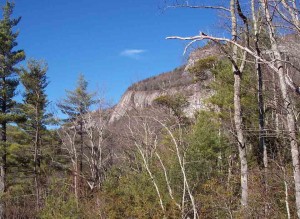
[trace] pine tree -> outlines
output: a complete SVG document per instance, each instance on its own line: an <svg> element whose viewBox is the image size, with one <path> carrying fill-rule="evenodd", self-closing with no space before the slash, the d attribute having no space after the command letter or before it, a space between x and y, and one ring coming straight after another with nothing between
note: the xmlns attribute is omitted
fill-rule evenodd
<svg viewBox="0 0 300 219"><path fill-rule="evenodd" d="M76 125L76 130L79 135L78 145L79 143L79 155L78 159L79 163L79 172L82 173L83 169L83 158L84 140L84 136L83 123L84 115L89 111L91 106L97 102L94 99L95 93L89 93L87 89L88 87L88 83L82 74L80 74L77 83L75 90L71 91L66 90L66 96L63 100L58 103L58 106L63 113L68 116L65 122L71 122Z"/></svg>
<svg viewBox="0 0 300 219"><path fill-rule="evenodd" d="M87 89L88 85L88 83L85 79L83 74L80 74L77 83L77 85L74 91L71 91L67 90L66 93L66 98L59 102L58 105L62 112L68 116L68 121L71 121L77 119L81 116L88 112L90 108L95 102L96 101L92 98L96 95L93 93L89 93Z"/></svg>
<svg viewBox="0 0 300 219"><path fill-rule="evenodd" d="M13 12L14 4L7 1L3 9L3 17L0 21L0 118L1 128L2 152L0 180L0 192L5 192L7 188L6 182L7 162L7 123L11 122L15 122L20 118L17 114L13 112L14 107L16 103L12 98L16 95L15 91L19 83L19 81L16 72L17 70L16 65L20 62L25 59L25 54L23 50L14 50L17 45L18 45L16 41L19 33L14 31L13 29L19 22L21 18L20 17L16 19L10 18ZM3 216L4 207L2 204L0 207L0 215Z"/></svg>
<svg viewBox="0 0 300 219"><path fill-rule="evenodd" d="M36 206L38 211L40 204L40 171L41 157L42 135L45 130L45 126L50 115L46 113L46 108L48 104L47 97L45 89L49 83L46 76L47 68L47 64L41 61L29 60L27 66L28 70L22 68L21 75L21 82L25 89L24 96L24 100L23 111L27 118L27 122L23 124L26 130L29 135L34 147L34 181L36 193Z"/></svg>

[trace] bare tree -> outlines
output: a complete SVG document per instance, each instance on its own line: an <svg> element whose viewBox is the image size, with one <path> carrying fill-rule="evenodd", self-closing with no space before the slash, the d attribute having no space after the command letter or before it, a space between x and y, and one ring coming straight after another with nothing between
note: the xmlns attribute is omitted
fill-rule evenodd
<svg viewBox="0 0 300 219"><path fill-rule="evenodd" d="M261 55L260 55L251 47L243 45L236 40L234 29L232 32L233 39L213 37L202 33L198 36L185 38L179 37L170 37L167 39L176 39L189 40L193 42L200 40L208 39L217 42L225 42L231 44L234 49L232 58L235 62L235 54L234 50L238 48L254 57L258 61L265 64L276 73L278 77L283 104L286 116L286 120L291 149L295 187L295 192L297 211L298 217L300 217L300 180L299 157L298 144L296 138L296 131L295 120L293 110L293 105L288 90L288 86L297 92L297 88L293 87L293 83L290 83L290 80L285 72L283 59L276 36L275 28L276 26L273 21L271 13L269 8L268 1L263 0L259 2L263 10L263 14L268 30L268 35L271 46L271 51L273 55L273 59L269 60ZM238 89L239 80L237 76L235 76L235 120L237 136L239 142L240 148L243 149L243 139L241 133L237 130L241 129L238 111ZM246 169L241 159L245 153L241 150L240 150L242 186L242 204L246 204L246 192L243 195L243 189L245 192L248 188L243 186L247 184L246 179L242 169ZM233 28L235 25L235 21L234 4L231 0L231 7L232 11L231 15Z"/></svg>
<svg viewBox="0 0 300 219"><path fill-rule="evenodd" d="M193 211L193 218L199 218L191 186L187 177L185 162L185 152L186 146L182 138L182 132L180 124L176 118L171 121L169 117L161 118L162 113L161 112L159 117L144 115L134 116L130 116L128 128L130 131L130 137L133 141L142 159L144 167L149 175L157 193L158 199L163 212L167 211L163 202L163 195L156 180L153 172L150 163L156 160L161 166L167 189L170 198L181 212L183 219L188 212ZM174 152L178 162L183 181L182 184L182 193L180 202L176 200L167 169L168 168L161 157L161 150L166 148L161 143L162 133L163 133L170 138L172 147L173 148L169 150ZM175 137L174 131L174 127L177 127L176 131L179 137ZM187 208L190 203L192 209ZM173 124L171 128L169 124Z"/></svg>
<svg viewBox="0 0 300 219"><path fill-rule="evenodd" d="M128 128L130 132L130 138L133 139L135 145L142 159L143 165L145 168L155 188L159 201L159 203L163 213L165 214L165 207L163 203L162 196L161 192L158 186L158 184L153 173L152 172L150 166L150 161L156 149L157 145L156 137L152 127L150 127L147 121L147 119L143 119L136 117L134 126L138 126L138 129L133 129L131 119L129 121Z"/></svg>
<svg viewBox="0 0 300 219"><path fill-rule="evenodd" d="M84 153L84 157L89 167L89 174L85 177L90 188L92 190L97 187L100 188L101 182L103 182L105 173L108 168L110 164L110 152L108 148L106 143L107 135L106 131L109 117L106 114L104 106L104 100L99 100L98 109L94 111L86 113L83 118L83 129L86 134L86 138L84 139L85 145Z"/></svg>
<svg viewBox="0 0 300 219"><path fill-rule="evenodd" d="M61 140L62 146L63 149L67 151L69 159L70 159L72 167L71 170L73 174L73 183L74 195L78 206L79 192L79 187L78 189L79 179L79 153L77 144L76 139L78 136L77 128L71 125L69 126L65 126L59 129L57 132Z"/></svg>
<svg viewBox="0 0 300 219"><path fill-rule="evenodd" d="M63 147L67 152L72 165L72 170L74 178L74 190L75 196L78 200L78 186L79 182L85 180L91 190L93 190L100 187L105 177L105 173L109 167L110 163L111 150L108 149L106 141L108 135L106 131L109 118L106 111L108 105L103 97L93 101L98 103L96 111L87 111L82 115L81 113L75 118L62 126L58 131L59 136L62 142ZM84 166L87 171L81 171L80 166ZM83 155L81 161L81 151ZM84 136L81 134L84 133Z"/></svg>
<svg viewBox="0 0 300 219"><path fill-rule="evenodd" d="M197 8L204 9L216 9L228 12L230 13L231 25L231 40L232 44L231 51L227 52L223 47L223 45L219 44L231 62L232 64L232 69L234 77L234 121L235 127L236 137L238 144L239 154L241 169L241 205L246 208L248 204L248 169L246 147L246 143L244 137L242 116L241 109L241 86L242 74L244 70L246 59L247 52L243 50L242 57L238 57L238 49L242 49L238 45L238 34L237 30L238 26L237 21L237 14L242 17L243 16L240 7L238 0L230 0L230 3L228 7L219 6L213 5L214 6L203 5L197 6ZM174 39L189 40L191 41L187 46L185 50L193 43L202 40L208 39L212 40L217 43L221 42L219 40L208 37L205 33L201 33L199 37L184 38L180 37L167 37L167 39ZM239 63L238 60L242 60L240 65ZM249 37L247 33L245 37ZM247 45L242 47L244 48L248 46ZM245 21L243 22L248 25ZM248 45L248 40L246 42Z"/></svg>
<svg viewBox="0 0 300 219"><path fill-rule="evenodd" d="M269 8L269 6L265 0L262 0L261 3L263 9L265 18L269 31L268 31L271 44L271 49L275 59L274 62L278 70L277 71L280 87L281 93L284 103L284 107L286 111L286 115L287 127L288 130L291 149L293 167L295 187L296 206L298 218L300 218L300 175L299 156L299 152L296 134L295 120L292 107L292 103L288 91L286 78L284 70L284 63L280 60L283 60L279 48L278 42L275 35L275 31L276 31L274 26Z"/></svg>

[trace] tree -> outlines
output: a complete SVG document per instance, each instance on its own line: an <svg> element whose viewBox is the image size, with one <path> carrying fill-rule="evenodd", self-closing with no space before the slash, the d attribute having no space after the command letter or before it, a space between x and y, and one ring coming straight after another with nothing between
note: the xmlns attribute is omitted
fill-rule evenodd
<svg viewBox="0 0 300 219"><path fill-rule="evenodd" d="M92 98L96 95L93 93L89 93L87 89L88 83L82 74L80 74L77 82L77 86L74 91L66 91L67 94L65 99L64 99L58 103L58 106L63 113L68 116L65 122L72 124L73 127L70 127L69 130L73 129L75 131L71 134L76 138L79 134L79 140L71 138L77 142L72 142L73 146L73 151L76 155L76 164L79 165L79 169L76 166L76 169L75 174L78 175L77 169L79 172L79 174L83 172L84 138L85 133L84 130L84 118L85 114L89 112L91 106L97 102ZM79 151L78 153L77 141L79 144Z"/></svg>
<svg viewBox="0 0 300 219"><path fill-rule="evenodd" d="M137 162L141 162L142 169L147 173L155 191L159 205L165 217L169 214L170 206L173 206L178 218L183 218L187 216L194 219L199 218L198 211L193 192L193 186L189 180L187 169L186 151L189 145L185 138L188 127L182 125L175 114L171 115L158 108L154 108L150 115L142 112L137 112L137 115L128 115L128 124L124 133L128 132L126 137L135 148L137 150L133 150L129 153L132 155L136 152ZM161 96L160 101L174 104L172 97L166 96ZM169 174L174 171L176 171L176 176L172 179ZM172 183L175 178L179 181L174 185ZM170 105L161 104L168 107Z"/></svg>
<svg viewBox="0 0 300 219"><path fill-rule="evenodd" d="M187 99L184 95L177 93L173 95L164 95L160 96L155 99L154 98L154 103L171 110L172 112L179 121L181 123L187 122L187 119L184 112L184 108L186 108L189 104L189 103Z"/></svg>
<svg viewBox="0 0 300 219"><path fill-rule="evenodd" d="M240 56L238 52L240 48L236 45L238 41L238 15L243 20L244 28L246 31L245 40L242 40L241 44L249 44L249 35L247 34L248 28L248 22L246 17L242 13L240 5L239 0L230 0L228 7L217 5L219 2L213 5L205 5L193 6L186 2L180 5L176 5L172 7L200 8L201 9L215 9L224 11L230 14L231 29L231 40L232 44L229 48L225 48L226 45L220 44L218 40L212 39L202 32L200 37L190 38L185 38L174 36L166 38L168 39L172 39L191 40L187 47L188 47L193 43L202 40L208 39L213 41L219 45L221 49L232 63L232 71L234 79L234 117L235 133L238 147L239 151L241 180L241 202L242 208L247 208L248 204L248 166L247 157L245 136L243 128L242 112L241 105L241 87L242 77L246 62L247 54L244 50ZM188 49L186 47L185 51Z"/></svg>
<svg viewBox="0 0 300 219"><path fill-rule="evenodd" d="M250 46L249 41L249 27L245 30L238 33L234 27L237 27L237 21L241 21L247 28L248 18L242 13L240 5L238 0L231 0L230 8L201 6L192 8L210 8L219 9L231 12L232 30L232 38L229 39L225 37L221 38L215 37L202 33L198 36L182 38L183 37L170 37L170 39L174 39L191 40L188 46L197 41L202 40L210 40L223 45L230 45L233 50L232 56L229 57L233 64L237 61L236 53L238 48L246 57L247 54L254 58L256 63L256 70L258 80L262 80L262 76L258 64L263 64L274 72L278 81L279 87L281 94L281 101L280 105L283 106L284 112L283 126L289 138L292 166L293 164L293 171L295 187L295 194L298 217L300 218L300 179L299 152L297 138L296 120L293 100L291 99L292 95L289 91L291 90L299 95L299 88L289 75L287 65L293 68L298 69L295 65L284 57L283 53L287 53L282 47L282 43L278 33L282 33L287 39L287 30L293 34L298 34L299 22L299 15L298 4L294 1L258 1L257 6L262 13L257 13L254 1L250 2L252 9L252 13L261 14L263 23L266 27L267 35L267 39L270 46L265 51L261 52L262 47L260 45ZM258 81L259 91L259 108L261 112L260 119L260 142L264 155L264 166L267 167L268 163L266 149L263 136L264 132L264 117L262 109L263 104L262 93L262 81ZM242 139L242 134L238 131L242 129L239 113L235 110L235 116L236 136L241 147L240 149L245 148ZM238 84L241 78L239 78L240 73L235 71L236 84L235 89L236 93L235 98L236 105L238 110L238 92ZM244 177L245 181L241 180L242 186L242 192L246 190L246 177ZM244 205L248 203L243 200L243 192L242 193L242 204ZM253 22L257 24L257 19L254 15ZM245 34L246 44L242 37L244 32ZM254 32L258 30L254 26ZM241 161L241 167L245 166ZM240 150L240 155L244 151ZM259 30L263 29L261 25ZM244 198L247 198L246 192ZM236 19L238 14L239 20ZM276 97L274 102L277 102ZM245 185L244 190L242 185ZM236 66L233 67L237 70ZM185 5L186 7L191 6Z"/></svg>
<svg viewBox="0 0 300 219"><path fill-rule="evenodd" d="M14 32L13 28L18 25L21 18L20 17L16 19L11 18L13 12L14 4L7 1L3 9L3 17L0 23L0 112L1 133L2 149L2 156L0 170L0 192L5 192L7 188L6 180L7 164L7 136L6 132L7 127L7 123L11 122L15 122L20 120L20 116L13 112L13 109L16 103L12 98L16 95L15 90L19 83L16 73L17 70L16 65L20 62L25 59L25 54L23 50L14 50L18 44L16 40L20 32ZM3 204L0 208L0 215L3 216L4 210Z"/></svg>
<svg viewBox="0 0 300 219"><path fill-rule="evenodd" d="M47 69L47 64L41 61L29 60L27 64L28 70L23 68L20 75L22 83L25 89L24 95L24 100L23 111L27 118L27 122L23 124L23 126L27 133L28 133L33 144L34 152L34 181L36 193L36 206L38 211L40 204L40 176L41 154L42 138L43 132L47 123L49 116L46 112L46 108L48 104L47 97L45 89L49 83L46 76Z"/></svg>
<svg viewBox="0 0 300 219"><path fill-rule="evenodd" d="M85 143L86 149L83 154L86 161L89 167L89 173L86 178L91 191L95 189L100 187L105 178L105 174L109 168L112 163L111 158L111 150L106 143L109 136L107 129L108 120L109 118L106 114L105 107L106 104L104 100L99 100L99 104L96 111L86 113L82 121L83 123L83 128L86 135Z"/></svg>
<svg viewBox="0 0 300 219"><path fill-rule="evenodd" d="M293 105L290 96L288 92L287 81L285 76L284 65L282 56L281 52L279 48L278 41L276 38L276 30L272 19L270 10L268 5L265 1L261 1L262 9L263 7L264 14L268 29L269 37L271 45L271 50L274 56L275 65L277 69L277 73L279 80L280 88L282 97L284 101L283 105L286 111L286 116L287 128L289 136L292 158L293 169L295 186L295 191L296 205L298 218L300 218L300 171L299 152L297 140L297 132L295 124L295 119L293 109Z"/></svg>

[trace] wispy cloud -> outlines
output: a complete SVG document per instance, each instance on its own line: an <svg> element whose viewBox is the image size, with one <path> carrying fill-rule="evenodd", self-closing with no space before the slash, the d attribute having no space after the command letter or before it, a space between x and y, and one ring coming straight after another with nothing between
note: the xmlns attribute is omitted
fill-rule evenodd
<svg viewBox="0 0 300 219"><path fill-rule="evenodd" d="M138 49L127 49L123 51L119 54L122 56L123 56L135 59L138 59L142 56L140 55L146 52L146 50Z"/></svg>

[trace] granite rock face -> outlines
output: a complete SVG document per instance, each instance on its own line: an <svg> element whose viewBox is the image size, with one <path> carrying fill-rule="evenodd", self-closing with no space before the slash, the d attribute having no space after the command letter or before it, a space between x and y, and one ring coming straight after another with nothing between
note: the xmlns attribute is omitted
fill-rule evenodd
<svg viewBox="0 0 300 219"><path fill-rule="evenodd" d="M219 53L217 47L211 46L210 47L198 49L191 53L186 65L175 69L173 71L161 74L157 76L146 79L136 83L129 87L122 97L118 104L115 107L110 119L110 124L118 120L124 116L128 112L134 109L141 110L151 106L156 98L163 95L172 95L178 93L185 95L189 102L189 106L185 108L185 112L188 117L193 117L196 110L203 109L208 109L204 101L213 94L212 90L208 88L208 84L213 80L212 74L207 71L207 79L196 83L192 75L187 70L192 67L197 60L205 58L212 55L218 55Z"/></svg>

